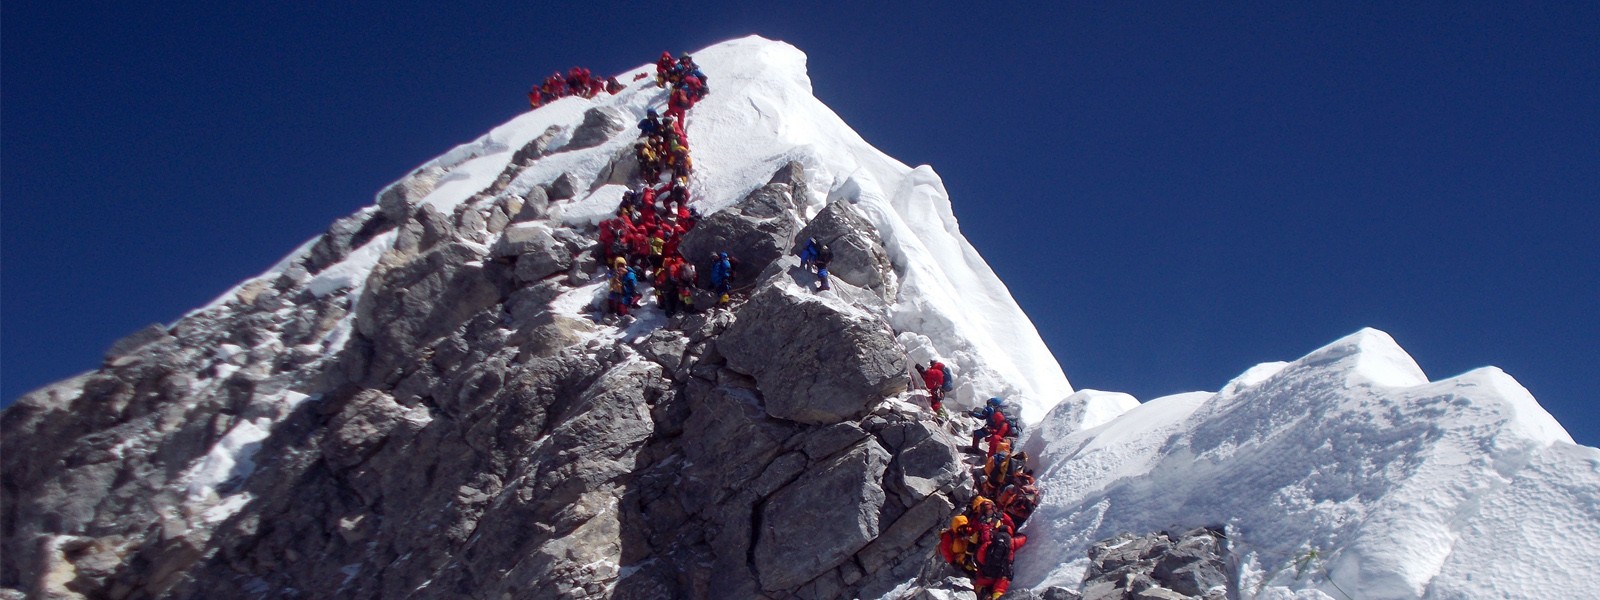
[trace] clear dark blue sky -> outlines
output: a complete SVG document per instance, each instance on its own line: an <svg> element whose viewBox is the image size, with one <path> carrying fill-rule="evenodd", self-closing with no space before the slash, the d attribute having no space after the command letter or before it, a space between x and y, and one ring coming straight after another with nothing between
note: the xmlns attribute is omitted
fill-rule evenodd
<svg viewBox="0 0 1600 600"><path fill-rule="evenodd" d="M1600 3L1123 3L985 12L981 2L893 5L875 2L607 6L596 2L464 8L402 2L115 4L7 0L2 7L3 144L3 267L2 398L7 402L37 386L94 367L110 342L151 322L168 322L266 267L413 167L519 113L534 79L578 63L609 74L648 62L662 50L690 50L751 32L791 42L808 53L816 93L875 145L910 164L931 163L945 179L962 226L1036 323L1075 386L1128 391L1141 398L1218 386L1257 361L1290 359L1366 325L1389 331L1435 379L1492 363L1514 374L1583 443L1600 446L1600 412L1593 403L1600 348Z"/></svg>

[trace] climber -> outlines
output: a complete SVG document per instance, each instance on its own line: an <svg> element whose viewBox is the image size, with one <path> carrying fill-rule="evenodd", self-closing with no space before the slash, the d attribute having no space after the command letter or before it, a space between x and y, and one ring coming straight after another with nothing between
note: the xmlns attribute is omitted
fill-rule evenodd
<svg viewBox="0 0 1600 600"><path fill-rule="evenodd" d="M988 456L992 457L996 452L1002 450L1009 451L1013 436L1009 435L1011 430L1011 423L1003 413L997 411L990 419L989 424L985 427L988 431Z"/></svg>
<svg viewBox="0 0 1600 600"><path fill-rule="evenodd" d="M686 91L681 88L675 88L669 96L668 103L668 108L665 115L681 120L685 118L685 113L692 105L692 101Z"/></svg>
<svg viewBox="0 0 1600 600"><path fill-rule="evenodd" d="M659 180L660 172L659 158L655 151L650 144L644 141L635 143L635 153L639 165L641 181L648 185Z"/></svg>
<svg viewBox="0 0 1600 600"><path fill-rule="evenodd" d="M831 249L828 245L822 245L819 250L817 257L814 262L817 266L817 273L819 284L819 291L826 291L831 289L829 275L828 266L833 256Z"/></svg>
<svg viewBox="0 0 1600 600"><path fill-rule="evenodd" d="M542 99L541 93L538 86L532 86L528 94L530 105L530 110L536 109L540 106Z"/></svg>
<svg viewBox="0 0 1600 600"><path fill-rule="evenodd" d="M1031 475L1025 483L1020 474L1014 477L1013 482L1002 491L998 502L1005 514L1009 516L1018 527L1022 526L1031 515L1037 504L1038 491L1031 481Z"/></svg>
<svg viewBox="0 0 1600 600"><path fill-rule="evenodd" d="M590 71L586 68L575 66L568 71L565 81L567 89L574 95L578 95L588 97L588 93L590 89Z"/></svg>
<svg viewBox="0 0 1600 600"><path fill-rule="evenodd" d="M664 50L656 63L656 84L658 88L665 88L671 77L672 72L676 66L676 62L670 53Z"/></svg>
<svg viewBox="0 0 1600 600"><path fill-rule="evenodd" d="M609 302L613 312L623 317L628 316L628 309L632 304L637 280L632 270L628 266L627 259L618 256L614 261L610 282Z"/></svg>
<svg viewBox="0 0 1600 600"><path fill-rule="evenodd" d="M978 575L974 584L978 592L977 597L982 600L997 600L1007 592L1013 573L1013 563L1016 550L1024 546L1026 542L1026 536L1012 534L1002 530L997 530L977 549Z"/></svg>
<svg viewBox="0 0 1600 600"><path fill-rule="evenodd" d="M924 383L930 394L930 408L937 414L943 414L941 389L945 378L943 363L934 360L926 370L919 363L914 366L921 375Z"/></svg>
<svg viewBox="0 0 1600 600"><path fill-rule="evenodd" d="M1015 532L1015 527L1013 523L990 498L984 495L977 495L966 513L977 533L977 537L980 542L988 540L995 531L1004 530L1008 532Z"/></svg>
<svg viewBox="0 0 1600 600"><path fill-rule="evenodd" d="M651 236L649 240L649 254L648 261L652 269L660 270L664 262L666 241L663 232L658 228ZM654 210L650 210L649 214L654 214Z"/></svg>
<svg viewBox="0 0 1600 600"><path fill-rule="evenodd" d="M974 431L972 448L973 452L981 451L980 441L992 435L988 424L994 421L993 416L1001 414L1001 407L1004 401L997 397L990 397L985 406L972 410L969 414L985 425Z"/></svg>
<svg viewBox="0 0 1600 600"><path fill-rule="evenodd" d="M721 306L729 304L732 282L734 275L734 263L726 252L714 255L714 262L710 274L711 286L718 299L716 305Z"/></svg>
<svg viewBox="0 0 1600 600"><path fill-rule="evenodd" d="M557 72L546 78L543 84L542 91L544 95L544 101L547 102L567 96L568 91L565 78L558 72Z"/></svg>
<svg viewBox="0 0 1600 600"><path fill-rule="evenodd" d="M674 145L672 149L673 176L678 179L686 180L693 170L693 163L692 158L687 147L682 145Z"/></svg>
<svg viewBox="0 0 1600 600"><path fill-rule="evenodd" d="M969 525L969 519L964 515L957 515L951 519L950 528L941 533L940 539L939 550L946 562L956 566L971 574L976 572L976 564L973 552L978 541L975 529Z"/></svg>
<svg viewBox="0 0 1600 600"><path fill-rule="evenodd" d="M637 126L641 133L641 137L648 137L660 134L662 127L662 123L655 109L647 109L647 116L639 122Z"/></svg>
<svg viewBox="0 0 1600 600"><path fill-rule="evenodd" d="M617 234L617 229L620 224L619 219L613 218L602 221L599 226L599 243L597 247L597 253L604 262L609 263L612 257L611 248Z"/></svg>
<svg viewBox="0 0 1600 600"><path fill-rule="evenodd" d="M678 263L678 259L674 257L667 257L656 271L653 282L658 305L669 319L675 315L679 297L676 282Z"/></svg>
<svg viewBox="0 0 1600 600"><path fill-rule="evenodd" d="M685 75L699 70L692 57L686 52L681 52L677 61L676 70L680 79Z"/></svg>
<svg viewBox="0 0 1600 600"><path fill-rule="evenodd" d="M697 272L694 265L680 256L678 260L677 285L679 296L679 308L686 314L691 314L695 312L694 308L693 291L697 284Z"/></svg>
<svg viewBox="0 0 1600 600"><path fill-rule="evenodd" d="M817 244L814 237L808 237L806 242L799 255L800 259L801 267L809 270L811 263L815 260L817 252Z"/></svg>
<svg viewBox="0 0 1600 600"><path fill-rule="evenodd" d="M1012 463L1010 454L1004 452L997 452L989 457L983 468L984 477L979 488L985 491L984 496L996 497L996 491L1002 488L1009 482Z"/></svg>

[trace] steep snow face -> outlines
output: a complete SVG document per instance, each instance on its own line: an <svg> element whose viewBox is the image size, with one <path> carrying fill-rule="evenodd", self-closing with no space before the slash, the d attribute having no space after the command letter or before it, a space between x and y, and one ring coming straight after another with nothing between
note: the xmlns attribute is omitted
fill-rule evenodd
<svg viewBox="0 0 1600 600"><path fill-rule="evenodd" d="M797 199L810 217L831 200L852 202L878 229L900 279L898 297L890 308L891 324L922 346L908 348L913 354L938 357L958 375L955 403L971 407L994 395L1020 403L1025 421L1035 422L1072 390L1058 363L997 276L961 234L941 179L927 166L911 168L872 147L812 94L804 53L790 45L753 36L717 44L693 55L708 77L711 94L689 112L687 132L696 167L689 186L702 214L734 205L790 161L805 164L809 197ZM442 174L422 201L446 214L495 182L518 149L556 127L549 153L508 183L505 190L520 194L569 173L582 186L597 180L613 158L637 137L632 129L595 147L568 150L564 147L588 108L613 108L635 122L650 108L664 109L667 95L648 79L632 81L637 74L654 72L647 64L617 77L629 87L618 95L564 98L523 114L417 169ZM552 207L554 217L571 225L592 225L613 214L624 189L618 185L599 185ZM362 281L393 236L369 242L370 250L354 252L318 290ZM290 259L310 250L309 242ZM275 277L281 267L262 276Z"/></svg>
<svg viewBox="0 0 1600 600"><path fill-rule="evenodd" d="M1144 532L1223 524L1241 561L1239 588L1243 598L1338 597L1372 598L1585 597L1593 594L1592 565L1600 560L1600 542L1592 534L1600 518L1600 450L1575 445L1559 424L1509 375L1490 367L1432 383L1389 335L1367 328L1290 363L1268 363L1249 370L1216 394L1196 393L1151 400L1097 427L1082 428L1087 394L1056 406L1028 443L1041 453L1041 506L1027 526L1029 550L1019 554L1018 582L1027 585L1076 585L1083 573L1089 544L1125 531Z"/></svg>
<svg viewBox="0 0 1600 600"><path fill-rule="evenodd" d="M898 331L922 334L931 341L931 348L923 348L954 367L959 384L954 396L958 404L972 406L993 395L1020 403L1024 421L1035 422L1072 390L1059 365L999 279L961 233L942 182L929 166L910 168L870 146L826 106L812 96L803 53L787 44L751 37L716 45L695 55L711 76L713 94L691 112L689 135L694 148L700 188L713 207L737 201L765 176L791 160L805 163L813 194L810 209L816 211L827 200L848 200L863 212L879 231L900 279L899 299L891 308L891 321Z"/></svg>

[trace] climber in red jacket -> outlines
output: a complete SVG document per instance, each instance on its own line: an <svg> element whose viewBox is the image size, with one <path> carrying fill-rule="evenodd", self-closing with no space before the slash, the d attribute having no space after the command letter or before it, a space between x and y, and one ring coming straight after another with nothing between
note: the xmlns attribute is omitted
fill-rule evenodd
<svg viewBox="0 0 1600 600"><path fill-rule="evenodd" d="M924 383L930 395L930 407L936 413L942 412L942 388L945 376L943 364L934 360L929 367L925 369L919 364L915 365L920 374L921 373Z"/></svg>
<svg viewBox="0 0 1600 600"><path fill-rule="evenodd" d="M997 530L980 545L976 553L978 565L978 574L975 584L979 600L997 600L1008 591L1013 572L1014 552L1025 545L1026 535L1013 535L1001 530Z"/></svg>
<svg viewBox="0 0 1600 600"><path fill-rule="evenodd" d="M676 61L669 52L663 51L656 63L656 84L658 88L665 88L676 65Z"/></svg>
<svg viewBox="0 0 1600 600"><path fill-rule="evenodd" d="M664 115L673 117L677 120L683 120L687 110L691 107L692 103L688 94L683 88L674 88L669 97L667 110Z"/></svg>

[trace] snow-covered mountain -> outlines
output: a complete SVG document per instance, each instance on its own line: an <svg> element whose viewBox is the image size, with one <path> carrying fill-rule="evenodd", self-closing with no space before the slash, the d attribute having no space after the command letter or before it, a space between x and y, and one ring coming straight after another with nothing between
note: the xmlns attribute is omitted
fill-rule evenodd
<svg viewBox="0 0 1600 600"><path fill-rule="evenodd" d="M786 44L749 36L695 52L713 92L688 113L692 196L704 219L683 239L686 255L726 249L746 259L748 294L731 308L670 321L648 306L633 323L600 322L593 307L605 291L592 255L597 223L612 215L636 172L633 123L666 98L638 69L619 75L621 94L554 100L422 165L274 265L178 321L117 342L102 368L32 393L4 412L1 593L41 597L952 598L964 587L934 551L940 529L972 497L966 423L933 420L909 367L936 358L955 367L958 407L999 395L1021 405L1044 496L1018 555L1017 587L1061 597L1084 577L1090 545L1114 536L1217 526L1227 531L1232 598L1594 598L1586 567L1600 560L1600 450L1578 446L1511 377L1490 368L1431 383L1387 335L1367 329L1297 361L1256 366L1215 393L1181 394L1140 403L1124 393L1076 392L1008 291L960 232L942 183L929 167L909 167L873 148L812 94L803 53ZM838 241L835 290L818 293L792 254L811 235Z"/></svg>
<svg viewBox="0 0 1600 600"><path fill-rule="evenodd" d="M1243 598L1579 598L1600 595L1592 569L1600 556L1600 450L1580 445L1507 373L1488 367L1432 383L1388 334L1367 328L1290 363L1267 363L1250 369L1216 393L1179 394L1136 404L1130 397L1083 390L1055 408L1029 443L1043 462L1041 507L1028 528L1032 548L1019 562L1020 584L1076 586L1086 567L1085 551L1096 541L1124 532L1176 531L1205 526L1226 527L1239 572L1236 584Z"/></svg>

